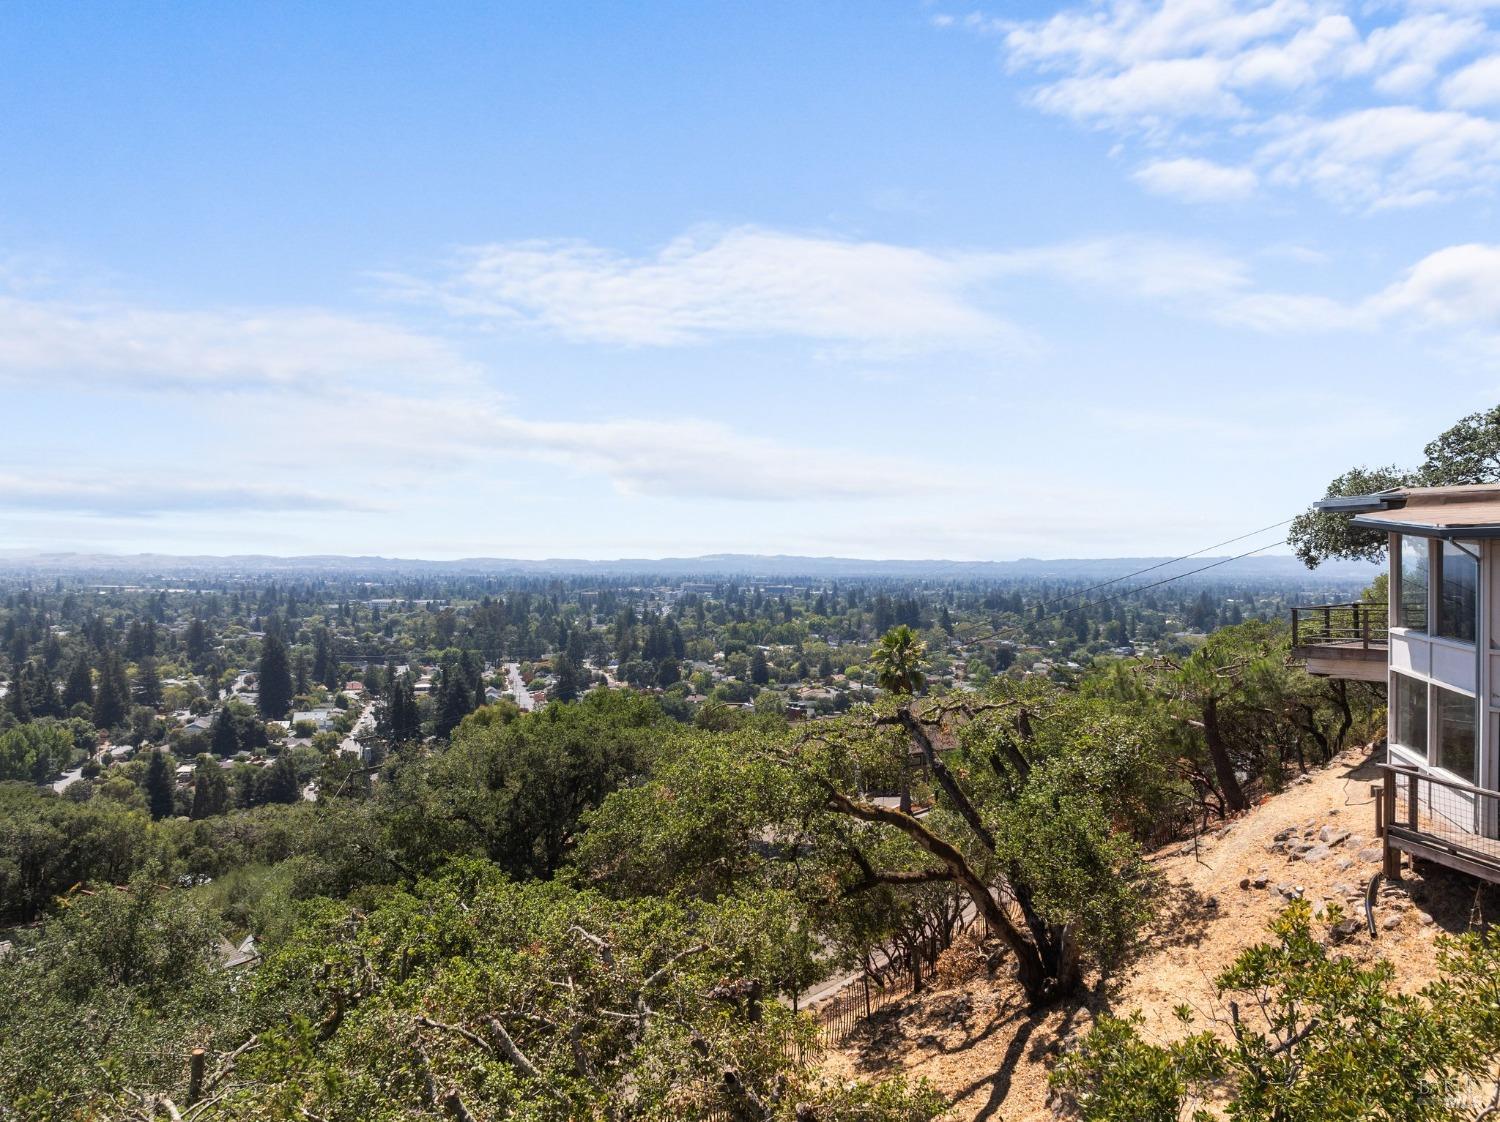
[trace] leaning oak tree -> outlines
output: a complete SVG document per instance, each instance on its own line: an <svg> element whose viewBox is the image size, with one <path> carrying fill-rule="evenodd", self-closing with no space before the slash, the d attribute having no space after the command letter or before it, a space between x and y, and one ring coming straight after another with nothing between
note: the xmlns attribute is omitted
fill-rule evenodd
<svg viewBox="0 0 1500 1122"><path fill-rule="evenodd" d="M1133 845L1114 831L1096 795L1068 781L1069 771L1060 754L1036 748L1033 725L1037 718L1016 698L915 701L910 692L895 692L872 709L806 734L788 756L820 789L829 812L903 835L926 860L913 867L879 868L861 853L850 854L860 872L857 886L884 885L902 887L951 882L966 894L976 913L1013 958L1017 979L1032 1006L1043 1006L1076 991L1082 980L1081 953L1086 946L1103 947L1089 917L1137 914L1141 879ZM920 814L884 804L869 794L869 780L891 774L893 754L903 767L910 744L916 746L931 784L932 810ZM881 649L903 649L908 671L916 661L904 636L883 641Z"/></svg>

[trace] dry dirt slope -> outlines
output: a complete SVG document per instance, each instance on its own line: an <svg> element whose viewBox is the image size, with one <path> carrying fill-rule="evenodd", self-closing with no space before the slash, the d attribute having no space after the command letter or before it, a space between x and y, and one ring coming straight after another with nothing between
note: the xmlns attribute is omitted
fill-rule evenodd
<svg viewBox="0 0 1500 1122"><path fill-rule="evenodd" d="M1246 946L1266 937L1266 924L1298 890L1311 901L1348 901L1344 912L1360 921L1344 947L1358 958L1386 957L1397 964L1403 987L1418 988L1435 975L1435 935L1465 930L1478 909L1497 907L1493 890L1477 893L1475 882L1434 868L1421 877L1408 871L1400 887L1384 889L1376 911L1378 938L1372 942L1363 923L1363 889L1379 865L1369 787L1376 774L1363 748L1304 778L1228 826L1187 845L1177 843L1151 856L1165 883L1159 916L1138 959L1117 978L1096 983L1087 1000L1040 1017L1028 1017L1012 985L980 975L938 987L881 1013L826 1064L831 1076L902 1071L927 1078L951 1099L949 1118L1018 1121L1057 1117L1047 1101L1047 1074L1061 1045L1087 1029L1098 1011L1144 1011L1147 1030L1164 1040L1179 1031L1171 1008L1184 1001L1206 1014L1218 1010L1211 980Z"/></svg>

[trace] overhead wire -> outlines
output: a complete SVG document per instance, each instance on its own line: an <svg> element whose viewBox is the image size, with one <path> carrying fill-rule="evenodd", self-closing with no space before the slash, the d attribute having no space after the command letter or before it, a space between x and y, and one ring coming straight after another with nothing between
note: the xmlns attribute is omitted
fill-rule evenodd
<svg viewBox="0 0 1500 1122"><path fill-rule="evenodd" d="M1092 585L1071 593L1042 602L1039 606L1044 609L1056 604L1074 600L1089 593L1201 555L1215 549L1244 540L1288 524L1293 518L1287 518L1272 524L1167 560L1161 561L1115 578ZM1155 582L1126 590L1115 595L1074 605L1057 612L1045 612L1038 619L1050 619L1086 608L1102 605L1181 580L1235 561L1243 559L1287 543L1287 538L1276 541ZM996 628L987 635L968 638L967 642L984 642L997 636L1000 632Z"/></svg>

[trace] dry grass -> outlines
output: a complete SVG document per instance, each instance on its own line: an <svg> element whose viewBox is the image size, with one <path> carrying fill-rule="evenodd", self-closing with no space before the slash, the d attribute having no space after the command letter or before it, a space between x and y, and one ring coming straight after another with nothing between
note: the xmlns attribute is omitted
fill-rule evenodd
<svg viewBox="0 0 1500 1122"><path fill-rule="evenodd" d="M1376 910L1378 938L1372 941L1363 926L1362 890L1380 863L1372 858L1374 810L1368 789L1375 774L1364 749L1348 754L1235 821L1188 844L1174 843L1150 857L1162 880L1157 917L1134 961L1113 978L1097 978L1081 1001L1031 1016L1003 970L991 979L976 952L961 945L947 955L933 989L884 1010L825 1062L831 1077L901 1072L930 1079L953 1103L948 1118L1017 1122L1058 1117L1048 1099L1047 1074L1063 1047L1090 1026L1098 1012L1144 1012L1146 1033L1168 1040L1181 1031L1172 1008L1185 1001L1206 1017L1222 1011L1211 980L1246 946L1266 938L1266 924L1287 904L1277 885L1301 888L1310 901L1351 901L1345 915L1360 919L1360 929L1342 942L1345 952L1363 960L1385 957L1396 965L1402 988L1417 989L1435 976L1435 937L1443 931L1463 932L1485 905L1493 911L1500 899L1492 888L1479 892L1474 881L1434 868L1421 877L1408 872L1399 888L1386 888ZM1276 836L1290 828L1295 841L1328 826L1353 833L1312 864L1276 850ZM1264 889L1252 885L1262 874L1268 879Z"/></svg>

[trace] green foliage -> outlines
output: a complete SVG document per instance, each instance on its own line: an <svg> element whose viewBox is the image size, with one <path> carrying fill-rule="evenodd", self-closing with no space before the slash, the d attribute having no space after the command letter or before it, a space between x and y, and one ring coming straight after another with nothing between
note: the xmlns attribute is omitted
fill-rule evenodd
<svg viewBox="0 0 1500 1122"><path fill-rule="evenodd" d="M1500 1051L1500 940L1480 933L1443 941L1442 978L1413 995L1396 990L1394 968L1383 960L1367 967L1331 951L1314 929L1309 905L1299 900L1271 924L1276 941L1249 947L1216 981L1230 1012L1217 1033L1204 1032L1165 1046L1141 1040L1137 1020L1104 1019L1078 1049L1063 1058L1052 1078L1088 1122L1178 1120L1198 1102L1223 1101L1231 1117L1249 1122L1358 1122L1374 1118L1445 1122L1471 1118L1474 1096L1494 1083L1494 1058ZM1331 926L1342 918L1336 907L1323 920ZM1199 1109L1191 1117L1210 1117Z"/></svg>
<svg viewBox="0 0 1500 1122"><path fill-rule="evenodd" d="M620 1115L662 1119L700 1116L713 1109L741 1110L752 1100L783 1103L773 1117L790 1119L794 1102L829 1108L818 1117L915 1120L933 1117L940 1105L929 1093L896 1085L832 1089L821 1086L798 1054L815 1055L808 1027L764 991L781 947L738 909L697 908L691 913L663 899L617 902L547 883L510 884L483 863L469 863L389 897L367 913L325 905L311 912L298 932L256 972L253 1002L264 1029L260 1048L244 1057L238 1089L209 1116L221 1119L310 1115L333 1120L403 1119L461 1107L476 1116L556 1120Z"/></svg>
<svg viewBox="0 0 1500 1122"><path fill-rule="evenodd" d="M258 667L258 705L260 713L267 718L276 719L283 718L291 707L293 696L293 685L287 648L281 637L273 632L269 632L264 636Z"/></svg>
<svg viewBox="0 0 1500 1122"><path fill-rule="evenodd" d="M0 780L24 780L39 784L47 782L71 765L81 755L71 730L66 724L43 719L20 725L0 734Z"/></svg>
<svg viewBox="0 0 1500 1122"><path fill-rule="evenodd" d="M99 796L81 805L25 784L0 782L0 918L33 920L54 897L83 882L123 883L152 853L147 814Z"/></svg>
<svg viewBox="0 0 1500 1122"><path fill-rule="evenodd" d="M877 673L877 679L882 689L898 695L911 695L920 692L926 683L922 665L926 655L926 644L920 641L910 625L901 624L883 635L871 654L870 661Z"/></svg>
<svg viewBox="0 0 1500 1122"><path fill-rule="evenodd" d="M595 690L573 704L552 703L528 719L498 724L466 724L459 727L447 752L434 759L424 778L408 778L409 804L401 809L403 844L409 862L431 868L442 853L477 852L489 857L515 876L552 876L575 840L579 820L627 777L636 773L669 728L658 706L648 699L620 691Z"/></svg>
<svg viewBox="0 0 1500 1122"><path fill-rule="evenodd" d="M1379 468L1354 468L1331 481L1326 493L1329 497L1361 496L1405 486L1446 486L1500 482L1500 406L1466 416L1425 446L1423 464L1414 471L1402 471L1393 465ZM1376 561L1384 556L1387 540L1385 532L1354 529L1348 515L1308 511L1294 519L1287 534L1296 554L1311 569L1330 557Z"/></svg>
<svg viewBox="0 0 1500 1122"><path fill-rule="evenodd" d="M16 1117L59 1120L116 1116L135 1102L129 1090L156 1086L178 1094L186 1079L186 1054L193 1044L228 1050L245 1037L235 977L218 969L217 932L210 918L179 895L160 888L146 872L126 891L107 889L76 897L38 932L23 935L15 951L0 957L0 1099Z"/></svg>

